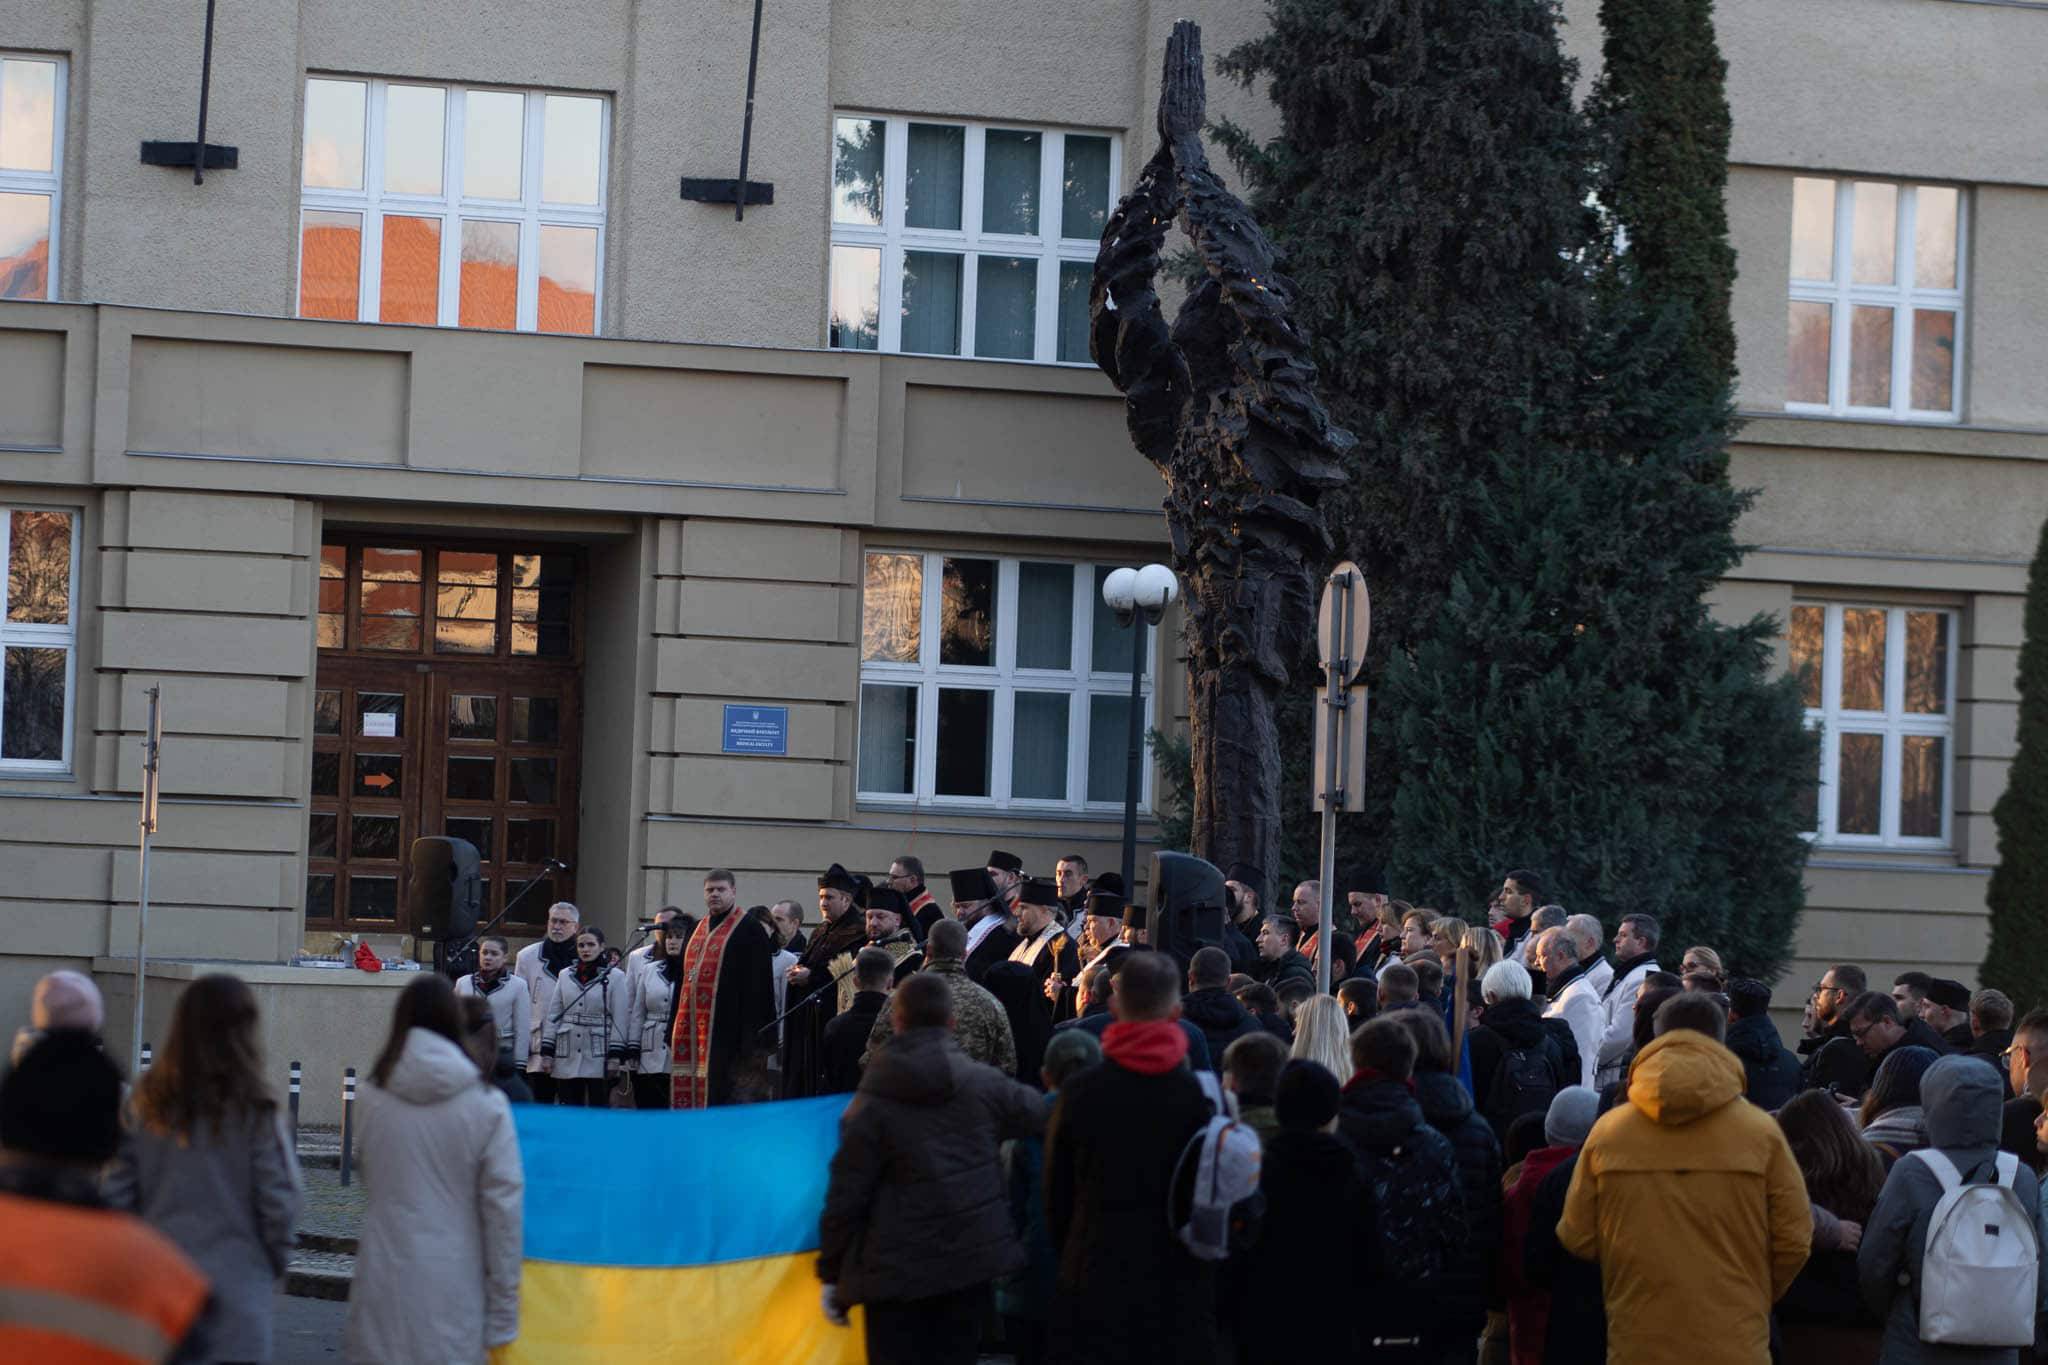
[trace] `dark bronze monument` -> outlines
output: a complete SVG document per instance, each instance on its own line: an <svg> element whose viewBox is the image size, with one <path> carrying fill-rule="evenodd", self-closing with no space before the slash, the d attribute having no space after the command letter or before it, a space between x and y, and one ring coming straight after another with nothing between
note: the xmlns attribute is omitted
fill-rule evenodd
<svg viewBox="0 0 2048 1365"><path fill-rule="evenodd" d="M1128 429L1139 452L1156 466L1169 487L1164 507L1185 600L1193 758L1193 852L1220 865L1240 859L1272 871L1279 865L1281 757L1275 722L1276 701L1304 656L1314 614L1313 577L1328 558L1331 543L1316 505L1323 491L1348 479L1342 457L1354 438L1331 423L1317 398L1308 342L1290 318L1293 283L1277 271L1275 250L1243 204L1225 189L1209 165L1201 139L1206 103L1199 27L1181 20L1167 44L1158 119L1161 145L1107 225L1091 284L1091 357L1126 396ZM1177 216L1204 273L1167 326L1156 285L1166 234Z"/></svg>

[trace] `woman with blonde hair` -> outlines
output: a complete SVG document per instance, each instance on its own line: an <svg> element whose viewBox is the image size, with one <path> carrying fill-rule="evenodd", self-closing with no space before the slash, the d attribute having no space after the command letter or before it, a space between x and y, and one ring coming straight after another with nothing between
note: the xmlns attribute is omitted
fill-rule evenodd
<svg viewBox="0 0 2048 1365"><path fill-rule="evenodd" d="M1329 1069L1338 1079L1340 1086L1349 1081L1353 1073L1349 1021L1340 1003L1333 996L1317 995L1303 1002L1295 1014L1295 1035L1290 1056L1314 1061Z"/></svg>
<svg viewBox="0 0 2048 1365"><path fill-rule="evenodd" d="M1725 988L1728 978L1721 958L1716 950L1705 946L1694 946L1686 949L1681 961L1680 976L1710 975Z"/></svg>
<svg viewBox="0 0 2048 1365"><path fill-rule="evenodd" d="M1451 966L1458 948L1467 944L1471 926L1464 920L1456 916L1445 916L1434 921L1430 928L1433 949L1447 969Z"/></svg>
<svg viewBox="0 0 2048 1365"><path fill-rule="evenodd" d="M105 1184L112 1205L135 1212L179 1246L213 1283L212 1360L261 1361L271 1359L274 1290L285 1268L303 1198L299 1171L278 1103L264 1080L257 1000L241 977L212 973L194 980L178 999L164 1050L134 1089L130 1130Z"/></svg>

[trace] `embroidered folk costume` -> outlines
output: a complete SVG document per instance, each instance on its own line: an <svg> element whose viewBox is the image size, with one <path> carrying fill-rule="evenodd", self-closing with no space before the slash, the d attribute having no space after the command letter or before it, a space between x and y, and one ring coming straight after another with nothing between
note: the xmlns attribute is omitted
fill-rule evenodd
<svg viewBox="0 0 2048 1365"><path fill-rule="evenodd" d="M775 1018L771 957L773 952L767 933L738 909L699 922L684 951L682 978L677 988L671 1047L671 1108L692 1109L775 1098L764 1082L772 1040L762 1032Z"/></svg>

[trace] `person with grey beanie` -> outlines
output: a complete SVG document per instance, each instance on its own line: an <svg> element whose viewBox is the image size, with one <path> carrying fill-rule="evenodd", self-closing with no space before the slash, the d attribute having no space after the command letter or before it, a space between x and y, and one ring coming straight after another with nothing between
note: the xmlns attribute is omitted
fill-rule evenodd
<svg viewBox="0 0 2048 1365"><path fill-rule="evenodd" d="M1511 1360L1522 1362L1604 1359L1605 1320L1599 1267L1561 1253L1555 1233L1578 1154L1600 1113L1599 1092L1583 1084L1560 1089L1545 1114L1544 1132L1547 1143L1524 1159L1518 1183L1506 1193L1503 1217L1502 1287L1507 1301Z"/></svg>

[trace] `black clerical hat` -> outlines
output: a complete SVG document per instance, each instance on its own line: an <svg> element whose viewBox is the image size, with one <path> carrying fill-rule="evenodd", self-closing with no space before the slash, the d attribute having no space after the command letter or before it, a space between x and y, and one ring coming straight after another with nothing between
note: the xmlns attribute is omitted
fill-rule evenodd
<svg viewBox="0 0 2048 1365"><path fill-rule="evenodd" d="M1056 884L1049 880L1040 878L1026 878L1022 884L1020 890L1020 902L1051 908L1057 908L1061 903L1057 890Z"/></svg>
<svg viewBox="0 0 2048 1365"><path fill-rule="evenodd" d="M1087 902L1087 913L1092 916L1121 917L1125 906L1125 887L1120 875L1113 872L1106 872L1096 878Z"/></svg>
<svg viewBox="0 0 2048 1365"><path fill-rule="evenodd" d="M834 863L827 871L818 878L818 886L822 889L830 889L842 891L850 895L857 895L860 889L860 882L840 864Z"/></svg>
<svg viewBox="0 0 2048 1365"><path fill-rule="evenodd" d="M862 899L863 909L881 909L906 917L910 911L907 898L893 888L878 884L871 884L866 890Z"/></svg>
<svg viewBox="0 0 2048 1365"><path fill-rule="evenodd" d="M986 863L986 867L1015 872L1021 871L1024 863L1017 855L998 849L990 852Z"/></svg>
<svg viewBox="0 0 2048 1365"><path fill-rule="evenodd" d="M985 866L952 871L948 875L951 883L952 899L956 902L972 902L985 901L995 897L996 892Z"/></svg>

